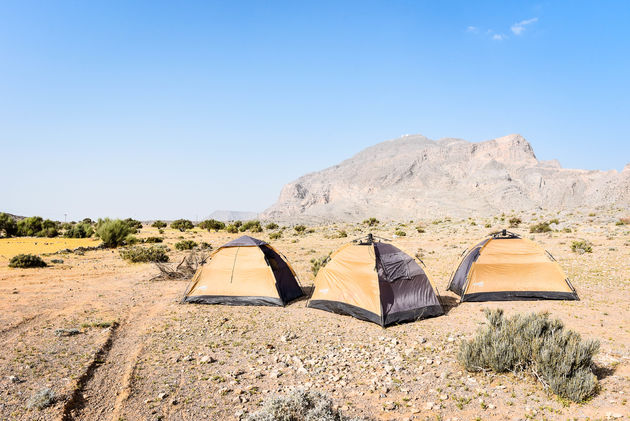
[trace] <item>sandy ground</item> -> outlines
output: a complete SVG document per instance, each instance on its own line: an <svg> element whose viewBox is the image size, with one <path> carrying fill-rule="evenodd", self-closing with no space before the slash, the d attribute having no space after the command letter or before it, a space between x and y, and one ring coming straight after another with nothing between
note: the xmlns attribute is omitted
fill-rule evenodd
<svg viewBox="0 0 630 421"><path fill-rule="evenodd" d="M114 250L99 250L59 256L65 262L42 269L8 269L6 258L0 258L0 419L159 420L231 420L256 410L263 400L296 385L325 391L346 414L390 420L421 419L603 419L630 415L630 226L615 226L617 215L590 217L585 214L560 217L574 231L534 235L535 240L551 251L569 275L582 300L575 302L550 301L458 304L455 296L445 291L449 277L464 250L493 229L483 227L486 221L453 221L434 224L425 220L426 233L417 233L412 223L402 228L408 235L392 241L412 254L419 252L447 307L447 315L383 329L377 325L305 307L305 299L283 308L179 305L186 281L149 281L157 272L152 264L126 264ZM548 311L584 336L601 340L601 348L596 360L601 389L599 394L584 404L568 403L548 394L532 377L486 373L466 373L456 360L458 342L472 335L484 318L484 307L501 307L509 315L517 312ZM369 231L392 239L395 223L367 230L361 224L333 226L313 227L316 232L297 235L289 228L281 239L271 242L290 259L304 287L313 283L310 261ZM239 235L197 231L182 233L168 229L164 232L170 246L181 237L211 242L215 247ZM53 406L42 410L28 408L29 398L44 388L50 388L57 398ZM570 251L571 241L584 238L594 242L594 253L579 255ZM55 329L80 329L76 336L57 336ZM334 238L341 227L347 231L348 238ZM156 235L156 229L143 229L141 236ZM172 262L182 258L182 253L171 252ZM252 235L268 241L268 232ZM526 225L516 231L528 236ZM497 228L501 221L489 220Z"/></svg>

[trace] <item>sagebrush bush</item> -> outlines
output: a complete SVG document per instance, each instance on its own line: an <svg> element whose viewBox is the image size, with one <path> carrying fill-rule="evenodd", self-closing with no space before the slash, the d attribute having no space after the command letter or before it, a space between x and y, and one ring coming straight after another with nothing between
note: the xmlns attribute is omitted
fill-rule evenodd
<svg viewBox="0 0 630 421"><path fill-rule="evenodd" d="M549 222L540 222L540 223L530 226L530 233L544 233L552 231L551 227Z"/></svg>
<svg viewBox="0 0 630 421"><path fill-rule="evenodd" d="M36 393L28 400L27 405L28 408L42 410L54 404L56 400L55 392L48 388L44 388Z"/></svg>
<svg viewBox="0 0 630 421"><path fill-rule="evenodd" d="M127 223L119 219L113 220L106 218L104 219L99 219L96 228L96 232L102 241L104 246L110 248L114 248L123 245L127 237L131 233L131 229Z"/></svg>
<svg viewBox="0 0 630 421"><path fill-rule="evenodd" d="M298 234L304 233L305 232L307 227L304 225L300 224L295 226L294 229Z"/></svg>
<svg viewBox="0 0 630 421"><path fill-rule="evenodd" d="M282 236L282 231L279 231L271 233L270 232L269 237L270 239L275 240L280 239Z"/></svg>
<svg viewBox="0 0 630 421"><path fill-rule="evenodd" d="M583 401L593 395L597 389L597 380L591 369L592 358L599 349L599 342L591 340L583 341L578 333L565 329L561 321L556 319L550 319L547 313L518 314L510 318L505 318L501 309L485 309L487 323L479 328L473 340L461 342L457 360L469 371L480 371L488 368L499 373L524 370L531 372L555 393L564 398L578 402Z"/></svg>
<svg viewBox="0 0 630 421"><path fill-rule="evenodd" d="M311 259L310 264L311 262L311 270L314 276L318 276L317 275L320 269L324 267L329 262L331 254L331 252L330 251L327 255L316 258Z"/></svg>
<svg viewBox="0 0 630 421"><path fill-rule="evenodd" d="M416 227L417 232L420 233L425 233L426 231L424 227L420 225Z"/></svg>
<svg viewBox="0 0 630 421"><path fill-rule="evenodd" d="M18 233L18 228L17 223L13 217L6 213L0 213L0 237L4 237L8 238L13 236Z"/></svg>
<svg viewBox="0 0 630 421"><path fill-rule="evenodd" d="M164 228L168 225L166 223L160 220L155 220L151 226L155 228L162 229L160 228Z"/></svg>
<svg viewBox="0 0 630 421"><path fill-rule="evenodd" d="M272 397L266 400L260 410L251 414L247 418L248 421L359 421L359 418L350 418L343 415L339 410L335 410L331 399L321 392L302 389L293 389L288 395Z"/></svg>
<svg viewBox="0 0 630 421"><path fill-rule="evenodd" d="M217 231L225 228L226 224L222 222L214 219L208 219L210 220L205 220L201 222L198 226L202 229L205 229L209 231L212 230Z"/></svg>
<svg viewBox="0 0 630 421"><path fill-rule="evenodd" d="M343 230L339 230L338 233L337 237L340 238L346 238L348 236L347 231L342 229Z"/></svg>
<svg viewBox="0 0 630 421"><path fill-rule="evenodd" d="M394 234L397 236L402 237L402 236L406 236L406 232L401 230L396 230Z"/></svg>
<svg viewBox="0 0 630 421"><path fill-rule="evenodd" d="M209 251L213 249L213 246L209 243L204 241L199 244L199 248L203 250L207 250Z"/></svg>
<svg viewBox="0 0 630 421"><path fill-rule="evenodd" d="M181 241L176 243L174 246L176 249L181 251L186 250L190 250L194 249L198 245L195 241L191 240L183 240Z"/></svg>
<svg viewBox="0 0 630 421"><path fill-rule="evenodd" d="M168 262L169 258L166 247L161 245L153 246L148 247L136 246L121 250L120 255L123 259L133 263L160 262Z"/></svg>
<svg viewBox="0 0 630 421"><path fill-rule="evenodd" d="M123 221L130 227L130 232L133 234L137 233L143 226L141 222L132 218L127 218Z"/></svg>
<svg viewBox="0 0 630 421"><path fill-rule="evenodd" d="M573 241L571 246L571 250L579 254L588 253L592 253L592 244L590 241L586 240L582 240L578 241Z"/></svg>
<svg viewBox="0 0 630 421"><path fill-rule="evenodd" d="M189 220L183 219L179 219L174 221L170 224L170 228L179 230L182 232L189 230L194 228L194 224Z"/></svg>
<svg viewBox="0 0 630 421"><path fill-rule="evenodd" d="M363 224L370 226L374 226L379 225L380 221L376 218L372 217L363 221Z"/></svg>
<svg viewBox="0 0 630 421"><path fill-rule="evenodd" d="M11 258L9 262L8 266L12 268L33 268L46 267L47 265L45 261L40 257L36 255L28 254L20 254Z"/></svg>
<svg viewBox="0 0 630 421"><path fill-rule="evenodd" d="M278 224L271 222L266 225L265 228L269 230L277 229L279 227Z"/></svg>

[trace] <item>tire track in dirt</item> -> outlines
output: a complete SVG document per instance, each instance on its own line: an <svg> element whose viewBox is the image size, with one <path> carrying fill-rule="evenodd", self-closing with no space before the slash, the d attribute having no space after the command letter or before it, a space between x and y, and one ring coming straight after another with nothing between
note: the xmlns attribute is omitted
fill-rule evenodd
<svg viewBox="0 0 630 421"><path fill-rule="evenodd" d="M84 373L84 381L78 382L63 410L60 419L64 421L75 420L117 420L121 413L125 403L132 391L131 385L137 361L143 350L143 340L146 333L155 323L155 317L177 298L175 295L165 294L155 299L150 306L140 306L132 311L119 325L108 342L97 353L100 358L95 358L96 364L88 366Z"/></svg>

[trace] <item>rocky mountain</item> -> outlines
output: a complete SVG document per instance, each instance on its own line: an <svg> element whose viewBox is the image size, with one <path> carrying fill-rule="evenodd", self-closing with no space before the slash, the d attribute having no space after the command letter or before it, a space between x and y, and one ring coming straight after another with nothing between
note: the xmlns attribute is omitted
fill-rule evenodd
<svg viewBox="0 0 630 421"><path fill-rule="evenodd" d="M209 215L208 219L214 219L225 222L230 221L243 220L241 221L251 220L257 218L258 214L254 212L242 211L218 210Z"/></svg>
<svg viewBox="0 0 630 421"><path fill-rule="evenodd" d="M284 186L277 202L259 216L266 219L323 221L354 220L372 216L384 219L411 219L423 217L493 215L502 212L542 209L592 209L602 206L628 207L630 203L630 163L621 172L562 168L558 161L538 161L530 144L522 136L514 134L474 144L461 139L448 138L435 141L420 135L409 135L372 146L335 166L303 176Z"/></svg>

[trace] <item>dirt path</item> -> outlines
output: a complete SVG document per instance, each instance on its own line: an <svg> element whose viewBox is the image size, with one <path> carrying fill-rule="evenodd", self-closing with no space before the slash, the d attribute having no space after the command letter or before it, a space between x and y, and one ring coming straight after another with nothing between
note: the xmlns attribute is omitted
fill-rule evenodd
<svg viewBox="0 0 630 421"><path fill-rule="evenodd" d="M112 329L111 336L103 345L97 354L94 364L86 369L86 375L83 382L79 381L73 395L62 412L61 420L118 420L123 406L131 391L131 383L135 367L139 357L142 353L144 336L154 324L156 317L163 313L167 306L174 303L177 297L173 290L155 297L140 296L139 300L147 299L144 304L134 307L130 313Z"/></svg>

